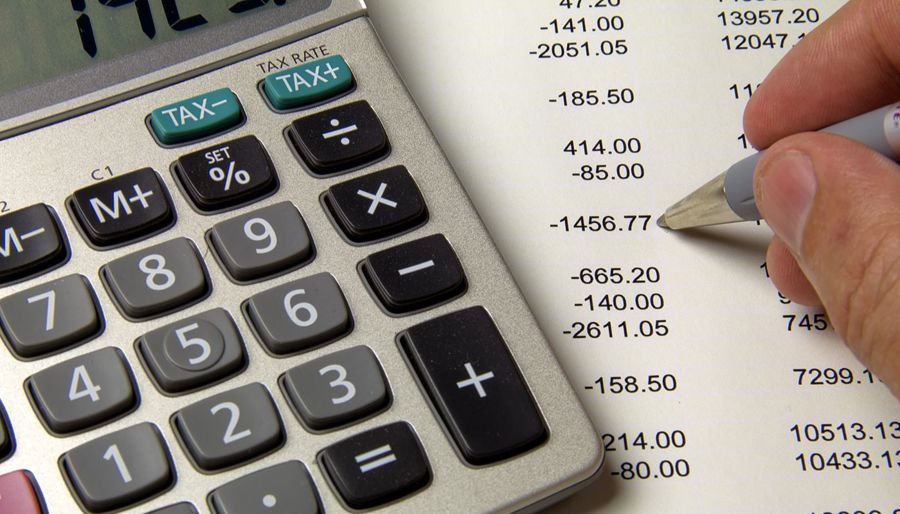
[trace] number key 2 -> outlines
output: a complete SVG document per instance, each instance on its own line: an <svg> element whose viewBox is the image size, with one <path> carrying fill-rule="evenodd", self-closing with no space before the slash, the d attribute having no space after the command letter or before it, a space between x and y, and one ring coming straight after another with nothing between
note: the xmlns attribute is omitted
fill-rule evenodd
<svg viewBox="0 0 900 514"><path fill-rule="evenodd" d="M283 440L283 426L271 396L261 384L253 383L204 399L177 412L173 417L173 424L195 465L202 470L214 471L257 458L279 446Z"/></svg>

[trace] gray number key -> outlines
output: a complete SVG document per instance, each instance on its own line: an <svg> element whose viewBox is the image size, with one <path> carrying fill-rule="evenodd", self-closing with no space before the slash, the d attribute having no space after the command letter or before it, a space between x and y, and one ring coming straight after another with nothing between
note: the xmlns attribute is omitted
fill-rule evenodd
<svg viewBox="0 0 900 514"><path fill-rule="evenodd" d="M202 470L213 471L254 459L279 446L283 440L283 427L272 398L261 384L253 383L214 396L193 404L177 412L173 417L173 424L194 464Z"/></svg>
<svg viewBox="0 0 900 514"><path fill-rule="evenodd" d="M298 461L291 461L260 470L228 483L213 491L210 496L210 504L215 514L239 514L256 513L277 514L316 514L320 512L318 497L306 467Z"/></svg>
<svg viewBox="0 0 900 514"><path fill-rule="evenodd" d="M321 273L291 282L255 295L242 305L246 315L255 331L267 350L273 354L282 355L300 351L335 339L348 333L352 327L350 313L345 299L335 279L329 273Z"/></svg>
<svg viewBox="0 0 900 514"><path fill-rule="evenodd" d="M136 341L136 349L149 373L159 388L168 393L176 394L211 384L241 370L245 362L245 356L243 342L231 316L224 309L218 308L179 321L149 332Z"/></svg>
<svg viewBox="0 0 900 514"><path fill-rule="evenodd" d="M71 275L25 290L0 300L0 324L10 349L21 358L37 357L75 344L84 342L99 334L102 329L96 298L86 278L80 275Z"/></svg>
<svg viewBox="0 0 900 514"><path fill-rule="evenodd" d="M281 377L280 384L303 423L312 430L324 430L359 419L380 410L388 404L389 396L383 372L372 350L366 347L360 346L339 351L316 359L289 370Z"/></svg>
<svg viewBox="0 0 900 514"><path fill-rule="evenodd" d="M127 412L137 404L137 397L132 374L123 354L118 348L105 348L57 364L28 378L25 385L36 409L47 427L56 434L67 434L109 421Z"/></svg>
<svg viewBox="0 0 900 514"><path fill-rule="evenodd" d="M297 209L290 202L284 201L216 224L209 232L208 238L220 261L232 278L237 281L249 281L288 271L308 262L313 257L313 247L307 227Z"/></svg>
<svg viewBox="0 0 900 514"><path fill-rule="evenodd" d="M193 243L185 238L178 238L149 247L112 261L101 269L101 275L122 314L131 319L146 318L165 313L185 306L204 297L208 291L208 282L205 269Z"/></svg>
<svg viewBox="0 0 900 514"><path fill-rule="evenodd" d="M101 512L121 508L147 499L167 489L174 480L170 457L157 427L149 423L143 423L104 436L77 447L63 455L60 464L74 494L88 511Z"/></svg>

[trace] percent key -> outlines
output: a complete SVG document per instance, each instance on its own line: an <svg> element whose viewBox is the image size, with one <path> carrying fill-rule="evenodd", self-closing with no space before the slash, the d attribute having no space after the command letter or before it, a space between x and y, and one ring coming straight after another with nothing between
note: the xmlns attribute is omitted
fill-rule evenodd
<svg viewBox="0 0 900 514"><path fill-rule="evenodd" d="M277 176L273 166L263 146L255 136L245 136L188 154L178 159L173 167L174 173L197 209L203 212L216 212L246 204L274 192L278 185Z"/></svg>

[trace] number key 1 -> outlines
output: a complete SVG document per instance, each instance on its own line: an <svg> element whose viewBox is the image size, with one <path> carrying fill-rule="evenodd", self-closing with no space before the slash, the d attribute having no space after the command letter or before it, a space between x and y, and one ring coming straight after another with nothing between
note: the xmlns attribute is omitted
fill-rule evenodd
<svg viewBox="0 0 900 514"><path fill-rule="evenodd" d="M88 511L101 512L121 508L147 499L165 490L172 484L174 477L169 454L157 427L149 423L143 423L104 436L77 447L61 456L60 465L75 496Z"/></svg>

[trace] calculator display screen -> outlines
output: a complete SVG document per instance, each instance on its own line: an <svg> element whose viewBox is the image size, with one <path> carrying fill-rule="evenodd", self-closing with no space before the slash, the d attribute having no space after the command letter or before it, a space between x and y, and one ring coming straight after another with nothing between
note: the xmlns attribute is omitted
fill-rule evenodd
<svg viewBox="0 0 900 514"><path fill-rule="evenodd" d="M273 10L284 9L287 4L304 0L78 0L22 1L2 0L0 7L0 95L120 57L194 33Z"/></svg>

